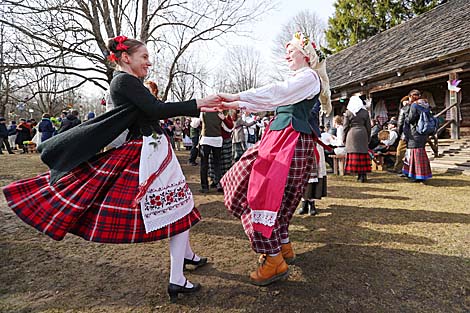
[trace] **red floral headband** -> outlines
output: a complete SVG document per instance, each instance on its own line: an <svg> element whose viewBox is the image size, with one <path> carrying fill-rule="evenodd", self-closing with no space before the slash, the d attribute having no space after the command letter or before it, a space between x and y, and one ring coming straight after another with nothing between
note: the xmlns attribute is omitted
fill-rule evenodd
<svg viewBox="0 0 470 313"><path fill-rule="evenodd" d="M113 40L119 44L116 46L116 50L119 51L127 51L129 47L123 43L128 39L126 36L118 36L113 39ZM119 58L114 52L111 52L109 56L107 57L109 61L118 62Z"/></svg>

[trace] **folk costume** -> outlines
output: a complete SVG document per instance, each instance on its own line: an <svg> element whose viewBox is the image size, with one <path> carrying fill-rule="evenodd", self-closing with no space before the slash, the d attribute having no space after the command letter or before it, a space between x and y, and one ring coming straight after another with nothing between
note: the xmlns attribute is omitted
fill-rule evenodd
<svg viewBox="0 0 470 313"><path fill-rule="evenodd" d="M311 67L301 67L294 72L292 77L283 82L276 83L239 93L239 109L250 111L276 111L276 115L269 125L261 140L245 152L238 162L234 164L221 181L225 197L224 202L230 213L239 218L255 252L266 255L260 267L250 275L251 282L257 285L265 285L288 276L288 268L285 262L293 259L294 255L289 239L289 223L300 201L309 175L315 168L317 163L314 136L308 121L309 115L319 96L321 83L318 74ZM318 57L308 39L297 33L290 43L311 60L311 64L317 65Z"/></svg>
<svg viewBox="0 0 470 313"><path fill-rule="evenodd" d="M405 122L404 132L407 144L407 148L402 172L411 180L419 182L432 178L432 172L429 159L426 152L425 147L428 136L420 134L416 130L420 115L420 107L424 109L429 109L429 105L424 99L420 99L411 104L408 116Z"/></svg>
<svg viewBox="0 0 470 313"><path fill-rule="evenodd" d="M316 171L311 172L302 199L302 205L298 212L301 215L305 214L314 215L318 214L315 204L315 201L327 196L327 176L325 156L325 149L332 150L331 148L321 141L321 133L319 127L320 102L317 101L312 110L310 115L309 122L316 137L315 147L318 152L317 159L317 166L315 167Z"/></svg>
<svg viewBox="0 0 470 313"><path fill-rule="evenodd" d="M90 241L106 243L132 243L152 241L171 237L185 231L200 220L200 214L194 207L193 199L177 160L166 138L158 127L158 120L177 115L199 116L195 100L166 104L154 98L138 78L125 72L116 72L110 86L112 100L117 108L49 139L40 146L41 158L49 167L50 171L33 178L13 182L3 189L8 204L23 221L56 240L61 240L69 232ZM96 154L126 129L130 129L128 140L118 148ZM161 134L152 136L153 131Z"/></svg>
<svg viewBox="0 0 470 313"><path fill-rule="evenodd" d="M367 173L371 172L371 160L368 151L368 145L371 135L371 130L370 117L368 112L365 108L361 99L357 96L352 96L349 101L343 123L346 149L347 153L345 169L345 173L358 173L358 180L364 183L367 179Z"/></svg>

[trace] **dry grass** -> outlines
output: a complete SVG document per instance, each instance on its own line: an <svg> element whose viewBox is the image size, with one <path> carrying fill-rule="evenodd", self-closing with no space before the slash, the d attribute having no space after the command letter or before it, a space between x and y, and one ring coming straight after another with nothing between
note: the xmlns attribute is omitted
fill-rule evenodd
<svg viewBox="0 0 470 313"><path fill-rule="evenodd" d="M470 177L439 173L425 185L411 183L394 175L383 173L372 173L369 183L359 184L351 177L329 177L329 197L317 202L321 213L318 217L294 217L291 228L291 238L298 256L288 281L261 288L250 285L246 274L255 267L256 256L251 250L239 222L227 214L220 194L194 195L204 220L191 231L193 249L208 257L211 263L207 267L188 273L188 278L203 283L203 289L198 295L181 298L178 304L169 304L165 293L169 266L167 242L131 245L109 245L90 243L71 235L61 242L53 241L21 222L6 206L4 199L0 198L0 312L274 312L470 312ZM37 155L5 155L0 157L0 185L45 171ZM198 190L198 168L182 165L192 189Z"/></svg>

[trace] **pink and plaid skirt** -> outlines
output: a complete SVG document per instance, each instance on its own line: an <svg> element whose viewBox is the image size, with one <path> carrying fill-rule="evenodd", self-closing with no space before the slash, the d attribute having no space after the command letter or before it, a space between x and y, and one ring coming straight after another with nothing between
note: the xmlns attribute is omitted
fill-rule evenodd
<svg viewBox="0 0 470 313"><path fill-rule="evenodd" d="M353 173L364 174L372 171L371 163L371 159L368 153L347 153L345 169L344 168L345 173Z"/></svg>
<svg viewBox="0 0 470 313"><path fill-rule="evenodd" d="M425 150L425 148L418 148L414 149L410 149L407 152L402 172L410 178L414 179L425 180L432 178L432 172L429 159Z"/></svg>
<svg viewBox="0 0 470 313"><path fill-rule="evenodd" d="M230 170L226 173L220 182L224 190L225 204L229 212L236 217L241 219L242 225L251 243L253 250L259 253L265 253L274 254L280 251L281 244L280 239L288 239L288 229L290 221L300 201L309 176L312 171L316 171L316 159L314 151L314 141L312 135L309 135L301 133L297 142L288 175L280 208L278 212L271 236L269 239L263 237L261 233L253 230L253 226L251 214L251 208L248 206L247 195L249 180L252 167L257 157L258 153L259 142L247 150L238 162L234 164Z"/></svg>
<svg viewBox="0 0 470 313"><path fill-rule="evenodd" d="M67 233L72 233L90 241L105 243L132 243L154 241L173 236L186 230L199 221L201 217L196 208L179 220L158 230L146 233L139 205L135 205L134 201L138 192L139 182L139 165L142 140L129 141L117 148L98 155L89 161L81 164L53 185L49 185L49 172L32 178L14 182L3 188L8 205L23 221L56 240L62 240Z"/></svg>

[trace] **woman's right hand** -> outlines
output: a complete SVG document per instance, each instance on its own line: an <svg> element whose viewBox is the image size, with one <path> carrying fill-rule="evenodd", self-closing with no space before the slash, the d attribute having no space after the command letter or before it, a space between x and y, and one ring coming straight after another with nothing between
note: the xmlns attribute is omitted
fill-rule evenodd
<svg viewBox="0 0 470 313"><path fill-rule="evenodd" d="M227 102L231 102L240 100L240 96L238 94L222 93L218 93L218 96L223 100L221 101Z"/></svg>

